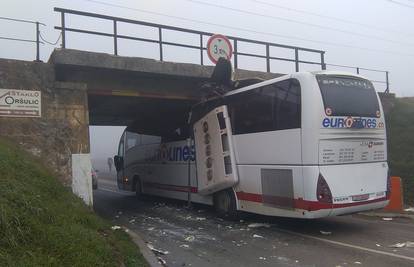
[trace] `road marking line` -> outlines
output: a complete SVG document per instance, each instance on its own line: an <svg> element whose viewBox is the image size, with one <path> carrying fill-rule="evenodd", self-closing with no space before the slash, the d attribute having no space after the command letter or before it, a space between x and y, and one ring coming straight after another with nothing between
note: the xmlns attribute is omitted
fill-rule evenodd
<svg viewBox="0 0 414 267"><path fill-rule="evenodd" d="M357 249L373 253L389 256L406 260L413 261L414 261L414 258L389 252L377 250L350 244L331 240L317 237L305 234L295 232L283 229L277 228L279 231L299 236L316 240L341 246Z"/></svg>

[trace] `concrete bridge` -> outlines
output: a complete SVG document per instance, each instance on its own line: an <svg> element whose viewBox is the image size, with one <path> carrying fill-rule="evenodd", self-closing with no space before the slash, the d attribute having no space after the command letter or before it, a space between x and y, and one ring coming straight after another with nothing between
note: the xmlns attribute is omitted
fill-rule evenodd
<svg viewBox="0 0 414 267"><path fill-rule="evenodd" d="M107 54L65 49L58 49L53 52L48 63L34 62L0 59L0 88L41 91L41 117L0 117L0 136L6 137L20 144L24 149L41 158L60 178L65 185L69 186L88 203L92 204L92 195L90 177L89 142L89 125L116 125L121 126L136 125L142 133L150 132L154 126L164 123L166 132L175 122L170 118L180 118L188 112L190 107L200 99L199 85L210 78L214 67L193 64L164 62L142 58L121 57ZM235 78L257 77L267 79L279 76L279 74L249 71L236 69Z"/></svg>

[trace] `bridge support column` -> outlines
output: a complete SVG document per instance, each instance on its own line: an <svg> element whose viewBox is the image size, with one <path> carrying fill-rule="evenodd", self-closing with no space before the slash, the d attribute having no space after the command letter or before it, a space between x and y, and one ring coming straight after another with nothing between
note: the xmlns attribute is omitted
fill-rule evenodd
<svg viewBox="0 0 414 267"><path fill-rule="evenodd" d="M4 137L14 142L24 149L40 159L59 179L64 185L72 187L73 191L88 204L92 205L92 192L90 171L89 123L87 93L85 84L79 83L56 82L53 64L0 59L0 89L32 90L41 92L41 117L8 117L0 116L0 137Z"/></svg>

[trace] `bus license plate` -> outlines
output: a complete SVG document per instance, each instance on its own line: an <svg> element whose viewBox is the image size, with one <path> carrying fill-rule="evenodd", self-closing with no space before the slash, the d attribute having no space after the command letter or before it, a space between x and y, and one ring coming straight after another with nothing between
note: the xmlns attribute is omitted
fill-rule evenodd
<svg viewBox="0 0 414 267"><path fill-rule="evenodd" d="M363 201L368 199L369 198L369 194L361 194L363 195L358 195L352 196L352 201Z"/></svg>

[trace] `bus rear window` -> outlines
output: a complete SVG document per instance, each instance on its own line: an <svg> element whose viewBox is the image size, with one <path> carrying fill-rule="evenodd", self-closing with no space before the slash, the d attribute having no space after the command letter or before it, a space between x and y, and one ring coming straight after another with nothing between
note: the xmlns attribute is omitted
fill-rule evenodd
<svg viewBox="0 0 414 267"><path fill-rule="evenodd" d="M371 82L367 80L353 77L325 75L316 75L317 80L320 88L325 108L326 115L333 116L350 116L373 117L377 117L380 115L379 106L375 90Z"/></svg>

